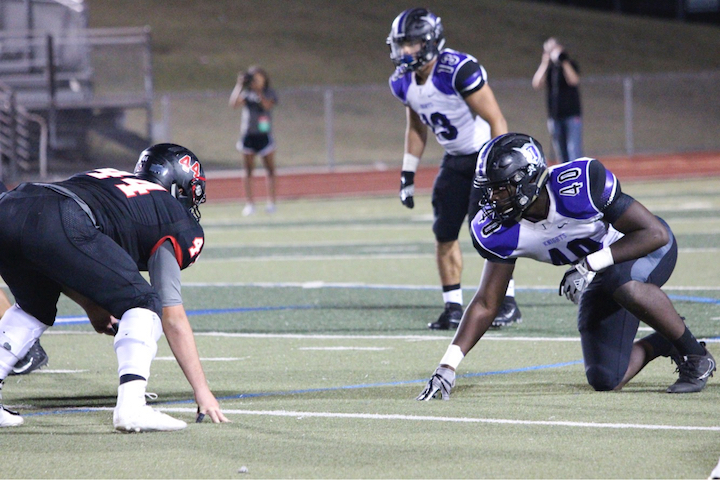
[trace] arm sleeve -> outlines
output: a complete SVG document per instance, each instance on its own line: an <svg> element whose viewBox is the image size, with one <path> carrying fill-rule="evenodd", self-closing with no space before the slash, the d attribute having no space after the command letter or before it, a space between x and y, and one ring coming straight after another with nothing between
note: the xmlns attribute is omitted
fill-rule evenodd
<svg viewBox="0 0 720 480"><path fill-rule="evenodd" d="M476 62L471 60L464 63L459 69L455 77L454 87L464 99L484 86L487 80L487 75L483 67Z"/></svg>
<svg viewBox="0 0 720 480"><path fill-rule="evenodd" d="M627 209L634 200L632 197L622 192L619 180L597 160L592 160L589 165L589 175L591 196L595 204L603 214L605 219L611 223L615 222Z"/></svg>
<svg viewBox="0 0 720 480"><path fill-rule="evenodd" d="M181 271L176 259L171 242L168 240L161 245L150 258L148 264L148 269L151 283L160 296L163 307L182 305L181 286Z"/></svg>

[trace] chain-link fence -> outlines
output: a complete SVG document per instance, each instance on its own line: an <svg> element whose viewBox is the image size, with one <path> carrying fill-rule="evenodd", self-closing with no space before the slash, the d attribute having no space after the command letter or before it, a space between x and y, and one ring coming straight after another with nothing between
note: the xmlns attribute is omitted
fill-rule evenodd
<svg viewBox="0 0 720 480"><path fill-rule="evenodd" d="M584 125L584 154L597 157L625 154L720 150L720 71L683 74L676 73L583 77L581 85ZM405 119L404 108L392 95L387 84L351 87L329 86L278 90L279 103L274 111L274 134L278 147L277 162L280 167L334 167L356 165L396 168L403 154ZM202 158L207 169L238 168L239 153L234 149L239 136L240 114L228 107L229 90L222 91L191 92L162 95L156 103L155 141L171 141L188 146ZM533 91L529 79L491 79L490 83L512 131L529 133L540 140L552 156L550 137L547 132L545 92ZM443 153L435 140L429 139L423 164L438 163Z"/></svg>

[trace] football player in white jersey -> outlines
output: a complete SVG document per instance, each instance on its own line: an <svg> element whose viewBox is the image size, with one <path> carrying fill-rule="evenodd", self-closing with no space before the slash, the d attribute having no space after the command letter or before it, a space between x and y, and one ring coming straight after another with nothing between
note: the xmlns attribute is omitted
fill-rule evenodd
<svg viewBox="0 0 720 480"><path fill-rule="evenodd" d="M540 143L527 135L511 133L493 139L482 148L478 158L473 201L478 211L471 222L471 234L477 250L486 260L480 284L464 315L452 342L418 400L427 400L439 394L447 400L455 381L455 371L461 361L485 333L499 308L517 258L525 257L556 265L572 265L561 281L560 292L579 305L578 322L587 381L597 391L619 390L649 362L659 356L671 357L678 367L679 379L667 389L667 393L688 393L702 390L715 369L714 358L692 334L661 287L670 277L677 259L677 243L668 225L623 191L616 177L596 159L582 158L548 168ZM635 341L640 320L653 328L655 333Z"/></svg>
<svg viewBox="0 0 720 480"><path fill-rule="evenodd" d="M445 152L432 192L432 201L434 217L433 231L436 239L436 257L443 293L445 309L436 322L427 325L432 329L456 329L462 316L462 300L461 280L463 261L458 239L459 232L467 215L477 153L482 145L491 138L507 132L507 123L488 83L486 71L473 56L443 47L445 41L441 19L425 8L413 8L404 11L393 21L387 41L396 69L389 81L392 92L406 107L407 124L405 136L405 152L402 165L400 195L402 203L409 208L414 208L414 175L427 142L427 130L429 126ZM510 285L503 307L492 325L498 327L521 321L521 315L514 298L514 285Z"/></svg>

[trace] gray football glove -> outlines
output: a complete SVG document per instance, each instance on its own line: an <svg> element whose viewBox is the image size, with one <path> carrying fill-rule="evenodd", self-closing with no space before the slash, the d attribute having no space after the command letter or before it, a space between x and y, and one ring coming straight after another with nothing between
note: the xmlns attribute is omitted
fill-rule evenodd
<svg viewBox="0 0 720 480"><path fill-rule="evenodd" d="M581 296L586 287L591 283L597 273L589 269L587 263L584 259L577 264L566 271L560 284L558 293L561 297L563 295L577 305L580 301Z"/></svg>
<svg viewBox="0 0 720 480"><path fill-rule="evenodd" d="M451 390L455 385L456 374L454 370L446 367L439 366L435 371L433 375L427 383L424 389L416 399L419 401L427 401L436 396L440 392L442 400L449 400L450 396Z"/></svg>

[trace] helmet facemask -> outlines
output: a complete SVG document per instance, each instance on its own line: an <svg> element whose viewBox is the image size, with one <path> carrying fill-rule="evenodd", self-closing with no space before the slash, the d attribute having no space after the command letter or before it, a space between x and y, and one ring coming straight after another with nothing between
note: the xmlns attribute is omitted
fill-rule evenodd
<svg viewBox="0 0 720 480"><path fill-rule="evenodd" d="M524 213L537 199L548 178L548 172L543 152L539 144L529 136L518 134L506 134L490 141L480 152L474 186L480 190L480 199L479 203L485 219L491 219L489 227L492 231L507 221L519 221Z"/></svg>
<svg viewBox="0 0 720 480"><path fill-rule="evenodd" d="M412 9L402 12L393 22L390 33L386 41L390 49L390 58L400 72L415 71L433 60L442 48L445 42L441 19L425 9ZM405 53L403 47L409 44L420 44L420 49L413 54Z"/></svg>

